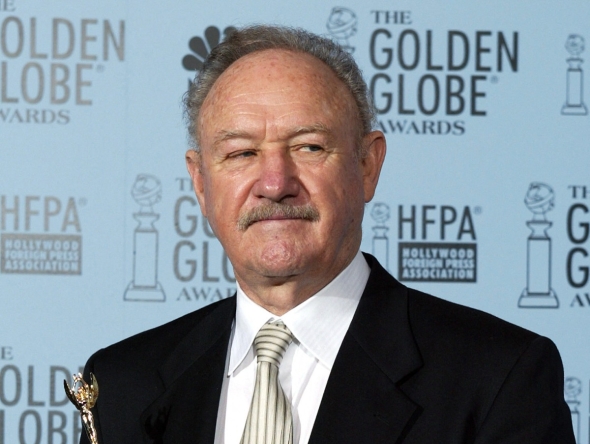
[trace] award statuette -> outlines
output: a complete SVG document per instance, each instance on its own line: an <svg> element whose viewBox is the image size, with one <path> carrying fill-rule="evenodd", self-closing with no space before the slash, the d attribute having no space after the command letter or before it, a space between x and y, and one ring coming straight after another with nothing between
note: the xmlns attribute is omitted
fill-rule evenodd
<svg viewBox="0 0 590 444"><path fill-rule="evenodd" d="M530 184L525 199L525 205L534 214L533 219L527 222L527 226L532 230L527 242L527 286L523 291L519 299L518 308L559 308L559 301L555 292L551 286L551 239L546 231L553 225L546 218L546 213L554 208L554 190L548 185L537 181Z"/></svg>
<svg viewBox="0 0 590 444"><path fill-rule="evenodd" d="M132 215L139 224L136 228L134 233L133 272L133 279L129 284L124 294L124 301L166 301L165 293L157 277L158 265L158 232L153 224L160 218L159 214L154 212L153 207L156 203L160 202L162 197L162 189L160 180L155 176L147 174L138 174L132 189L132 196L140 207L140 211Z"/></svg>
<svg viewBox="0 0 590 444"><path fill-rule="evenodd" d="M82 375L80 373L73 375L74 384L71 389L66 380L64 380L64 388L68 398L80 412L81 417L88 437L91 444L98 444L97 432L94 423L94 418L90 409L95 405L99 392L98 384L94 375L90 372L91 382L90 386L83 380Z"/></svg>
<svg viewBox="0 0 590 444"><path fill-rule="evenodd" d="M384 203L375 203L371 212L371 216L377 224L371 228L374 232L373 241L373 247L372 254L383 264L385 269L389 271L389 240L387 235L388 227L384 224L390 217L390 210L388 205Z"/></svg>
<svg viewBox="0 0 590 444"><path fill-rule="evenodd" d="M565 379L564 388L565 399L570 409L571 413L572 423L574 430L575 442L581 442L580 437L580 413L578 409L580 402L576 398L582 393L582 383L577 377L568 377Z"/></svg>
<svg viewBox="0 0 590 444"><path fill-rule="evenodd" d="M567 59L569 65L567 71L567 93L566 102L562 108L562 115L588 115L588 110L583 101L583 71L581 65L584 62L580 55L585 49L585 44L584 39L581 35L575 34L571 34L568 38L565 46L571 57Z"/></svg>

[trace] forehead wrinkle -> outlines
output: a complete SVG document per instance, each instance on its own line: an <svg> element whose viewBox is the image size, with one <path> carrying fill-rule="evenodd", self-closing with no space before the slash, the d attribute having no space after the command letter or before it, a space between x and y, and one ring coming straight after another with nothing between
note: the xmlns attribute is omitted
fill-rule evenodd
<svg viewBox="0 0 590 444"><path fill-rule="evenodd" d="M295 126L294 128L288 128L285 132L287 138L291 138L305 134L313 134L317 133L329 135L333 133L324 123L319 122L308 125ZM240 138L247 139L251 139L253 138L252 134L248 131L236 129L230 129L228 130L222 129L216 132L214 139L214 143L221 142L227 140Z"/></svg>
<svg viewBox="0 0 590 444"><path fill-rule="evenodd" d="M289 137L293 137L304 134L317 133L325 134L329 135L333 133L326 125L320 122L309 125L305 125L297 126L289 131Z"/></svg>
<svg viewBox="0 0 590 444"><path fill-rule="evenodd" d="M217 81L204 101L199 118L199 127L201 131L206 120L211 131L209 137L212 144L230 140L259 141L275 142L281 140L286 141L299 135L312 134L334 136L332 124L353 117L348 115L352 110L354 102L350 103L350 92L341 90L346 87L334 81L332 71L328 72L313 59L290 57L286 64L295 68L293 74L276 71L283 65L277 65L275 58L262 64L258 62L262 54L254 54L245 57L234 66L229 68ZM305 69L302 75L298 70ZM318 113L323 115L317 120ZM302 90L306 95L302 96Z"/></svg>
<svg viewBox="0 0 590 444"><path fill-rule="evenodd" d="M239 98L244 96L261 95L269 95L279 93L283 93L292 89L294 88L291 88L284 87L282 88L278 88L270 90L266 89L267 90L258 91L246 92L248 91L238 92L232 95L233 98ZM238 79L235 80L238 81Z"/></svg>
<svg viewBox="0 0 590 444"><path fill-rule="evenodd" d="M243 138L251 138L248 132L244 131L236 130L221 130L216 133L214 140L214 144L224 141L232 139Z"/></svg>
<svg viewBox="0 0 590 444"><path fill-rule="evenodd" d="M292 100L278 100L274 97L263 100L252 100L244 95L234 96L229 100L217 106L229 109L233 109L238 108L237 112L243 114L257 114L256 111L243 111L239 109L245 105L260 108L270 108L291 107L294 105L308 105L308 103L301 100L294 99ZM250 93L247 95L266 95L263 93ZM288 114L294 111L292 109L288 109L284 114ZM235 100L241 97L245 100Z"/></svg>
<svg viewBox="0 0 590 444"><path fill-rule="evenodd" d="M260 105L259 110L244 109L237 109L230 113L234 115L229 120L229 125L224 128L223 125L215 132L214 141L221 141L234 138L251 138L251 131L256 131L256 128L265 128L265 131L277 131L285 135L290 138L300 134L311 133L316 133L331 134L332 132L327 124L321 121L311 122L306 122L306 117L301 115L301 110L292 108L284 110L281 114L270 112L267 105ZM239 104L231 104L225 112L237 106L239 108ZM281 106L285 104L272 104L271 107ZM287 102L290 103L302 103L300 102ZM217 113L213 111L213 116Z"/></svg>

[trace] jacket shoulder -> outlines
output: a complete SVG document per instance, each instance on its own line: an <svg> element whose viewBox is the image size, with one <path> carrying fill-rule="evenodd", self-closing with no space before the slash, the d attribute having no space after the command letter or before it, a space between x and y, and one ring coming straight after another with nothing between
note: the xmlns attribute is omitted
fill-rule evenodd
<svg viewBox="0 0 590 444"><path fill-rule="evenodd" d="M407 292L409 317L417 340L424 346L436 349L445 348L445 341L453 348L446 351L452 354L461 350L466 351L485 350L488 355L496 350L500 353L512 352L518 354L526 349L531 342L540 337L535 333L501 319L488 313L458 304L412 289L407 288Z"/></svg>
<svg viewBox="0 0 590 444"><path fill-rule="evenodd" d="M219 316L223 318L235 314L235 296L214 303L159 326L134 335L98 351L87 361L94 364L98 362L123 368L132 368L140 364L144 367L150 367L159 365L176 345L192 331L195 327L211 316Z"/></svg>

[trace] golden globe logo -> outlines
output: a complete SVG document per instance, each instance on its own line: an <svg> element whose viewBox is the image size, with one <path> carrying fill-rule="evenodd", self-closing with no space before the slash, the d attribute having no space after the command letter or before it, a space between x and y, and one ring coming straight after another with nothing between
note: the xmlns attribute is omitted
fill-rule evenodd
<svg viewBox="0 0 590 444"><path fill-rule="evenodd" d="M519 33L515 31L490 30L428 29L417 27L411 11L371 11L375 26L368 41L369 59L373 72L369 74L369 87L377 113L380 129L387 134L402 134L463 135L466 131L466 119L488 115L486 103L490 84L497 84L502 73L518 73L519 56Z"/></svg>
<svg viewBox="0 0 590 444"><path fill-rule="evenodd" d="M576 293L570 304L570 307L590 307L590 191L590 187L583 185L571 185L567 187L570 194L571 202L567 212L566 221L566 226L567 238L570 243L569 249L566 260L566 275L567 281L571 288L575 289Z"/></svg>
<svg viewBox="0 0 590 444"><path fill-rule="evenodd" d="M175 300L186 302L203 302L210 303L233 295L236 291L235 278L231 264L227 255L219 243L206 218L202 217L194 192L191 179L179 176L176 180L178 195L174 205L174 231L178 238L173 251L173 271L175 279L183 286L178 292Z"/></svg>
<svg viewBox="0 0 590 444"><path fill-rule="evenodd" d="M0 121L7 123L69 123L69 110L56 108L69 105L84 106L92 105L93 101L90 91L93 83L92 72L104 70L104 63L114 60L123 61L125 57L125 22L86 18L75 21L65 18L42 19L35 17L21 17L13 15L3 18L0 24L0 54L2 58L0 68ZM50 107L39 113L38 107L22 109L23 105L28 107L35 105Z"/></svg>
<svg viewBox="0 0 590 444"><path fill-rule="evenodd" d="M62 381L71 377L74 367L66 367L62 365L27 365L12 363L0 365L0 443L63 443L77 442L83 429L78 412L72 410L63 388ZM83 368L79 367L74 370L82 372Z"/></svg>

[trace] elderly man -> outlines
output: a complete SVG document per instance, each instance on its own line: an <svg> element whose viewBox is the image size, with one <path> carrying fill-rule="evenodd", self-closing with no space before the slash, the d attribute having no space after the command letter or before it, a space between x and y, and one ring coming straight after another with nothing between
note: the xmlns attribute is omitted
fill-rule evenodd
<svg viewBox="0 0 590 444"><path fill-rule="evenodd" d="M186 99L189 129L195 145L185 155L200 207L232 262L238 286L237 295L98 352L89 360L86 371L95 373L101 390L95 413L100 443L106 444L148 442L159 443L298 444L355 443L574 443L569 409L563 399L563 371L558 352L550 340L485 314L406 288L387 273L373 257L359 253L364 205L373 198L387 147L382 132L372 130L373 115L366 86L352 57L332 42L300 30L259 26L237 31L211 53Z"/></svg>

